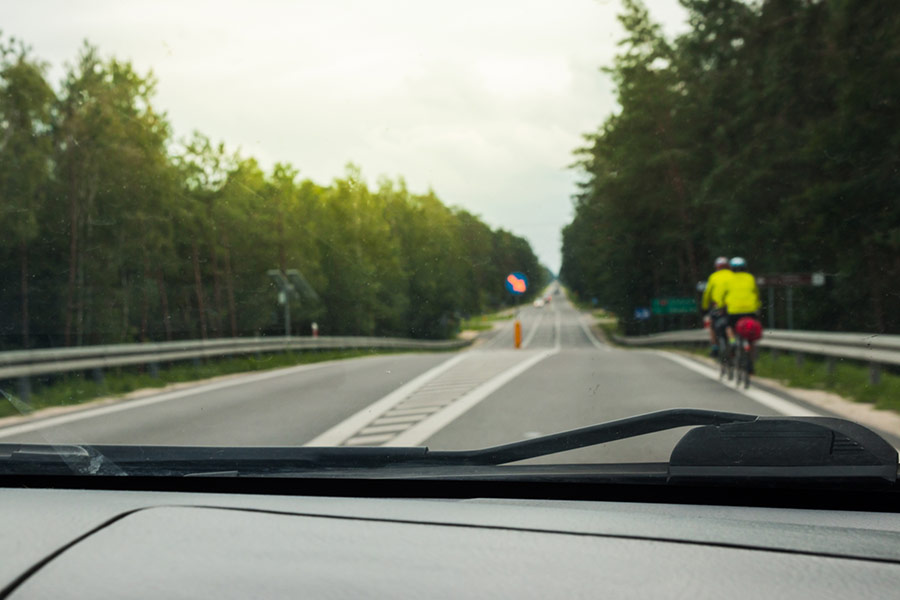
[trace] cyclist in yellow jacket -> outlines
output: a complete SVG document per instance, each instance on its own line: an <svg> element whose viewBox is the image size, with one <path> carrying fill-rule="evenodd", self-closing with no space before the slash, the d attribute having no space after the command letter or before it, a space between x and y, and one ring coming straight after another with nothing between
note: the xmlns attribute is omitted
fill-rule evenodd
<svg viewBox="0 0 900 600"><path fill-rule="evenodd" d="M729 260L724 256L716 259L714 263L715 270L708 278L701 301L701 309L709 326L711 347L711 356L717 356L719 350L718 345L718 338L724 337L724 330L727 324L723 303L723 297L729 281L733 274L729 267Z"/></svg>
<svg viewBox="0 0 900 600"><path fill-rule="evenodd" d="M750 317L757 318L761 305L759 293L755 278L752 274L746 272L746 261L741 257L733 257L730 262L730 266L733 272L723 296L723 303L728 319L728 327L727 332L729 343L733 343L735 338L734 327L742 317Z"/></svg>

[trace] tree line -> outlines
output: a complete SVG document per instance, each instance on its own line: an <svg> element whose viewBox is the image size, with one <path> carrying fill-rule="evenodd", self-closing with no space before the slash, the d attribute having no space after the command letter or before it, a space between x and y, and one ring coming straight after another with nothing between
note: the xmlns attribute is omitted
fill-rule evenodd
<svg viewBox="0 0 900 600"><path fill-rule="evenodd" d="M826 273L825 287L795 289L796 328L900 333L900 76L900 14L891 3L860 0L765 0L751 3L734 0L680 0L688 13L689 31L673 40L667 39L639 0L625 0L620 20L627 32L610 73L617 89L618 108L579 150L577 167L586 175L575 199L575 219L564 229L562 277L580 297L595 298L622 318L631 332L637 330L632 311L658 297L693 296L718 255L747 257L752 273ZM783 288L776 290L776 325L784 326Z"/></svg>
<svg viewBox="0 0 900 600"><path fill-rule="evenodd" d="M137 72L129 62L104 58L86 43L57 90L46 81L46 68L20 41L0 40L0 212L4 234L0 238L0 347L13 348L279 334L284 330L275 286L265 273L271 269L299 269L317 293L318 299L292 299L293 333L308 333L310 322L318 322L322 335L376 335L439 338L455 335L460 318L510 303L503 284L507 272L522 271L532 279L531 296L543 285L547 275L526 240L502 229L492 229L470 212L445 206L434 192L410 193L403 179L382 178L370 188L354 164L327 186L300 177L297 168L281 162L266 172L253 158L234 153L199 133L176 141L165 115L153 106L155 77Z"/></svg>

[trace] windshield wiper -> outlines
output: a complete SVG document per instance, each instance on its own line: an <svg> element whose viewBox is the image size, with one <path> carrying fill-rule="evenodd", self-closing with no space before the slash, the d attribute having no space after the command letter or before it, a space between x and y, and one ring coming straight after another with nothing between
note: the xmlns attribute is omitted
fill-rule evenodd
<svg viewBox="0 0 900 600"><path fill-rule="evenodd" d="M0 474L44 472L85 472L89 470L71 468L80 461L95 466L100 455L106 464L116 464L117 474L140 475L227 475L254 476L298 473L311 474L333 471L364 471L418 468L435 468L428 473L440 477L440 467L498 467L515 462L676 428L693 426L674 447L665 474L668 482L717 479L740 480L784 480L862 481L897 482L898 451L871 430L850 421L823 417L769 417L695 409L672 409L637 416L494 447L464 451L432 451L424 447L224 447L86 446L53 447L22 444L0 444ZM101 464L93 473L106 474Z"/></svg>

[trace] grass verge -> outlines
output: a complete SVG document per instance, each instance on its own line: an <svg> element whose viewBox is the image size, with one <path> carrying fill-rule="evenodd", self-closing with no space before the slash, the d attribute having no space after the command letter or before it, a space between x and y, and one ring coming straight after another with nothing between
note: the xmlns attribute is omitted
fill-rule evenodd
<svg viewBox="0 0 900 600"><path fill-rule="evenodd" d="M900 376L886 371L882 371L880 383L872 385L869 381L869 367L849 361L836 360L831 373L825 360L807 357L799 365L796 358L783 353L773 356L771 352L762 352L757 361L757 373L762 376L772 378L792 387L827 390L855 401L874 404L875 408L900 411Z"/></svg>
<svg viewBox="0 0 900 600"><path fill-rule="evenodd" d="M495 313L491 313L477 316L465 319L460 323L460 331L469 330L479 331L488 330L493 327L492 323L496 321L513 319L514 313L507 310Z"/></svg>
<svg viewBox="0 0 900 600"><path fill-rule="evenodd" d="M175 364L159 370L158 377L131 369L114 369L104 372L103 380L99 382L82 374L70 374L63 377L45 378L35 378L32 383L33 389L27 406L14 398L0 403L0 418L46 408L82 404L99 398L120 396L136 390L148 388L160 388L170 384L201 380L229 374L252 372L339 359L353 358L398 352L387 350L348 350L312 352L268 354L258 357L250 356L215 360L195 365L191 363ZM11 396L13 387L2 391Z"/></svg>

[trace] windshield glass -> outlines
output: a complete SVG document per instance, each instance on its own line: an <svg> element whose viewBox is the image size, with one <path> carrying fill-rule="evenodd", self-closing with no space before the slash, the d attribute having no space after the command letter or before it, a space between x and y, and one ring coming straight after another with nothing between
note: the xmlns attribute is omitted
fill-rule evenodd
<svg viewBox="0 0 900 600"><path fill-rule="evenodd" d="M899 13L887 2L706 0L526 2L67 2L50 0L4 6L0 42L0 254L0 444L196 446L425 446L442 451L485 448L675 407L767 416L836 416L862 423L900 445L900 165ZM532 459L544 463L666 462L682 428Z"/></svg>

